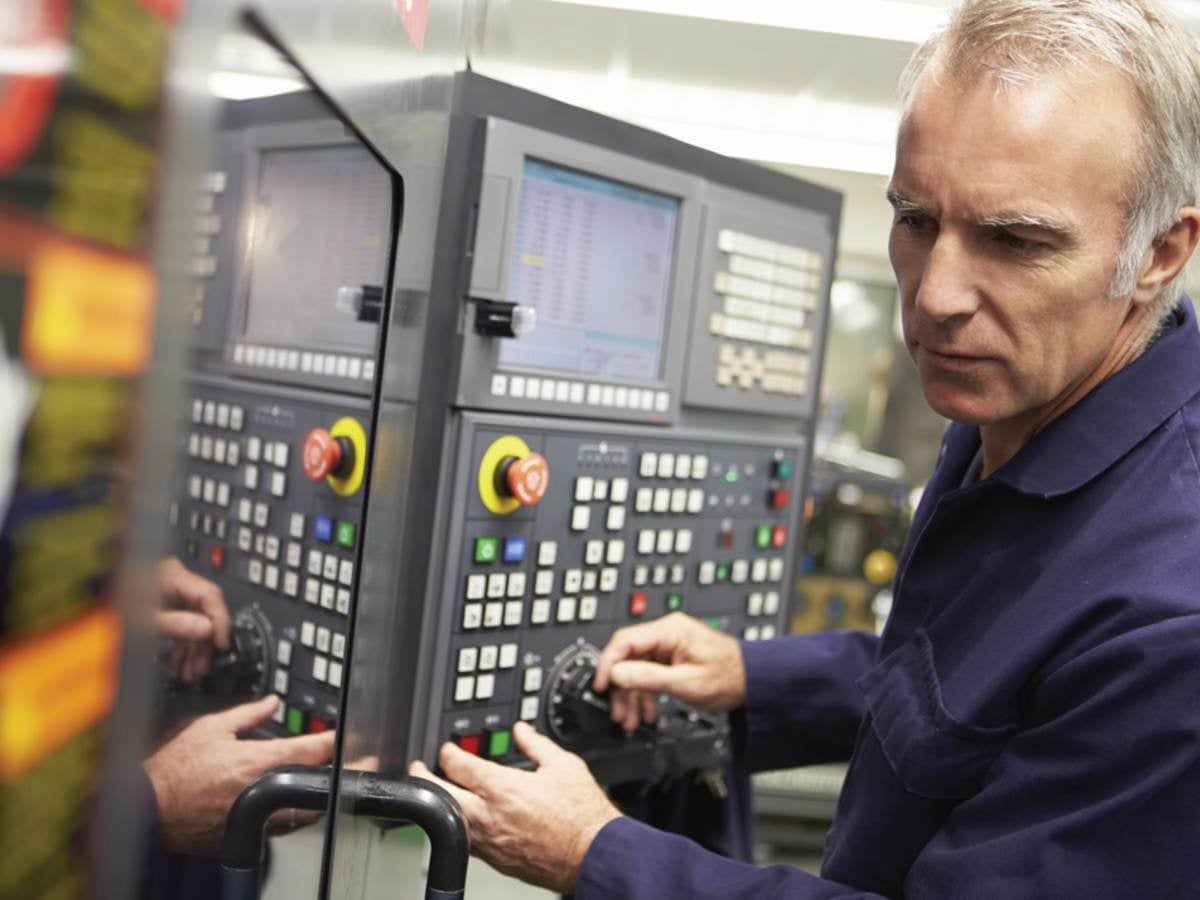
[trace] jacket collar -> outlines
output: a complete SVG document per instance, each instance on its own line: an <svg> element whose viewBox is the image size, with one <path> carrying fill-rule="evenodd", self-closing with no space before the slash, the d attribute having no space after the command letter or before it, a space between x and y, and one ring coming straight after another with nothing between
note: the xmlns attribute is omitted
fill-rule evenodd
<svg viewBox="0 0 1200 900"><path fill-rule="evenodd" d="M1136 360L1100 384L1041 432L993 475L994 479L1021 492L1048 498L1070 492L1089 482L1119 460L1200 391L1200 333L1191 301L1185 296L1174 311L1161 334ZM947 432L942 470L948 478L960 477L979 444L979 429L974 426L953 425Z"/></svg>

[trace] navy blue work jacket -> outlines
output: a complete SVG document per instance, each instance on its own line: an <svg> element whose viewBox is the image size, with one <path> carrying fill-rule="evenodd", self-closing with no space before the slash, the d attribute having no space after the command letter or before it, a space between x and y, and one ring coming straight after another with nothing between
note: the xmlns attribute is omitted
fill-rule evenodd
<svg viewBox="0 0 1200 900"><path fill-rule="evenodd" d="M940 461L919 508L898 568L893 613L882 639L852 632L790 637L743 647L749 686L741 733L743 761L756 770L852 757L820 878L782 866L759 868L717 856L687 841L621 817L603 828L586 855L577 898L1004 898L1178 898L1200 896L1200 359L1200 337L1190 301L1184 300L1165 331L1141 357L1090 392L991 476L963 488L964 474L979 445L979 429L956 423L947 430Z"/></svg>

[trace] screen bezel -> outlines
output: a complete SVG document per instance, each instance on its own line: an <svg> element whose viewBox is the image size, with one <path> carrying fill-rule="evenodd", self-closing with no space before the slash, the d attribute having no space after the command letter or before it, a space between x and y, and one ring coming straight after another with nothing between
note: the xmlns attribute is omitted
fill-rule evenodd
<svg viewBox="0 0 1200 900"><path fill-rule="evenodd" d="M456 396L459 405L475 408L526 411L630 421L669 423L678 419L687 341L691 322L694 279L702 217L704 181L698 176L574 139L494 118L484 119L485 148L468 299L506 300L524 166L528 160L679 201L657 376L653 380L623 379L529 367L500 364L499 339L477 334L469 321L474 311L468 308ZM623 391L652 392L656 402L652 408L524 398L496 395L491 386L495 376L546 379L584 385L590 394L596 386L602 396Z"/></svg>

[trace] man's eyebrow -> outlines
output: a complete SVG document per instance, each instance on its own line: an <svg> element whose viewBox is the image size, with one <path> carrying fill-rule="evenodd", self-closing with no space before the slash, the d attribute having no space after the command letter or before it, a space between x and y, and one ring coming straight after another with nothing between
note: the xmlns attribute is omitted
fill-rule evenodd
<svg viewBox="0 0 1200 900"><path fill-rule="evenodd" d="M886 197L889 203L896 211L904 213L911 213L928 214L928 210L919 203L910 199L900 192L894 189L890 188L886 190Z"/></svg>
<svg viewBox="0 0 1200 900"><path fill-rule="evenodd" d="M1068 224L1046 217L1034 214L1018 212L1000 212L978 218L975 224L981 227L998 229L1009 228L1030 228L1045 232L1067 243L1074 244L1078 238L1076 230Z"/></svg>

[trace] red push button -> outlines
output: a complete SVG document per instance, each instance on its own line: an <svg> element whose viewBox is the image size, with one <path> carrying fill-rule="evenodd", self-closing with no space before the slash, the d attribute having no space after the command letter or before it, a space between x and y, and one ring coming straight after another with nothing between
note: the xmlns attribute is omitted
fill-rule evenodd
<svg viewBox="0 0 1200 900"><path fill-rule="evenodd" d="M791 497L791 493L789 489L783 488L770 491L769 504L772 508L780 509L787 507L790 503Z"/></svg>
<svg viewBox="0 0 1200 900"><path fill-rule="evenodd" d="M787 542L787 530L786 526L777 524L772 528L771 535L771 546L774 548L784 548Z"/></svg>
<svg viewBox="0 0 1200 900"><path fill-rule="evenodd" d="M216 545L210 549L209 560L211 567L216 570L222 570L224 563L224 546Z"/></svg>
<svg viewBox="0 0 1200 900"><path fill-rule="evenodd" d="M302 463L305 474L313 481L321 481L337 470L341 463L343 454L341 445L325 428L313 428L305 439L302 456Z"/></svg>
<svg viewBox="0 0 1200 900"><path fill-rule="evenodd" d="M329 725L325 721L314 716L309 719L307 730L310 734L322 733L329 730Z"/></svg>
<svg viewBox="0 0 1200 900"><path fill-rule="evenodd" d="M717 543L719 548L724 549L731 549L734 544L734 534L731 528L722 528L718 533L718 538Z"/></svg>
<svg viewBox="0 0 1200 900"><path fill-rule="evenodd" d="M512 462L505 473L505 482L509 492L522 506L533 506L540 502L547 492L549 480L549 466L545 457L533 451L527 456Z"/></svg>
<svg viewBox="0 0 1200 900"><path fill-rule="evenodd" d="M477 733L464 735L456 735L452 737L453 742L465 751L474 755L479 755L481 748L481 735Z"/></svg>
<svg viewBox="0 0 1200 900"><path fill-rule="evenodd" d="M644 615L648 607L648 595L644 592L634 592L630 598L629 611L631 616L640 617Z"/></svg>

